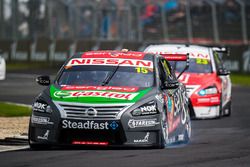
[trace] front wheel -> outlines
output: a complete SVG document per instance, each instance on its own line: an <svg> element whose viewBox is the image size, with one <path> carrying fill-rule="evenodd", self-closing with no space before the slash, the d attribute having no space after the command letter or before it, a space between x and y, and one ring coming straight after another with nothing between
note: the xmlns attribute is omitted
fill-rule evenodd
<svg viewBox="0 0 250 167"><path fill-rule="evenodd" d="M231 115L232 105L231 100L230 100L227 105L229 105L225 108L224 113L224 115L228 117Z"/></svg>
<svg viewBox="0 0 250 167"><path fill-rule="evenodd" d="M189 115L188 114L187 119L185 126L184 137L184 143L186 143L186 144L190 141L191 137L192 128L191 125L191 120Z"/></svg>
<svg viewBox="0 0 250 167"><path fill-rule="evenodd" d="M166 111L167 112L166 108L164 106L165 110L164 108L165 113L162 113L161 125L160 136L159 148L161 148L161 149L166 147L168 140L169 136L168 129L167 118L166 113L167 115Z"/></svg>

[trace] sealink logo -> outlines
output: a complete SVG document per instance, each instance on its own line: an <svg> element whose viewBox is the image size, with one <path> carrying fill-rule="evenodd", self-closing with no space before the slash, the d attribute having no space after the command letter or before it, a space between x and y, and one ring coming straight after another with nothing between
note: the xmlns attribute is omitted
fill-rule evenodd
<svg viewBox="0 0 250 167"><path fill-rule="evenodd" d="M172 100L171 97L167 96L167 108L168 112L172 112L173 108Z"/></svg>
<svg viewBox="0 0 250 167"><path fill-rule="evenodd" d="M110 122L110 126L113 130L117 129L119 125L114 121L111 123Z"/></svg>
<svg viewBox="0 0 250 167"><path fill-rule="evenodd" d="M62 98L70 96L71 94L67 92L60 91L56 91L54 94L55 98L56 97Z"/></svg>

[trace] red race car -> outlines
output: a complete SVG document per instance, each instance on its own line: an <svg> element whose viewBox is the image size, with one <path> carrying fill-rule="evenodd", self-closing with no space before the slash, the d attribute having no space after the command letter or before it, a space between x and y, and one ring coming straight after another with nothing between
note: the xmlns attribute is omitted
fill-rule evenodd
<svg viewBox="0 0 250 167"><path fill-rule="evenodd" d="M167 57L182 54L189 54L190 62L189 69L178 79L187 86L186 87L189 98L190 104L190 115L194 118L206 119L207 118L214 118L224 116L230 116L231 112L231 81L229 76L230 72L224 67L222 60L222 55L226 53L226 48L220 48L201 46L195 45L173 44L159 44L157 45L151 45L146 48L144 52L151 52L160 54ZM180 61L176 62L176 61L171 63L173 67L177 72L185 66L185 63Z"/></svg>

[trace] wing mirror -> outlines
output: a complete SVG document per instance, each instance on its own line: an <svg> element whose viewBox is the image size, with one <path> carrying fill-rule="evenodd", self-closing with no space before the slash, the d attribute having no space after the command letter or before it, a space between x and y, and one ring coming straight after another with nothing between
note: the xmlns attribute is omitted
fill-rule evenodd
<svg viewBox="0 0 250 167"><path fill-rule="evenodd" d="M39 85L46 86L50 85L50 77L48 76L38 76L36 79L36 81Z"/></svg>
<svg viewBox="0 0 250 167"><path fill-rule="evenodd" d="M165 82L163 87L165 88L163 89L175 89L179 87L179 82L177 81L173 81L171 82Z"/></svg>
<svg viewBox="0 0 250 167"><path fill-rule="evenodd" d="M230 71L229 71L225 69L219 69L217 73L218 75L225 76L230 74Z"/></svg>

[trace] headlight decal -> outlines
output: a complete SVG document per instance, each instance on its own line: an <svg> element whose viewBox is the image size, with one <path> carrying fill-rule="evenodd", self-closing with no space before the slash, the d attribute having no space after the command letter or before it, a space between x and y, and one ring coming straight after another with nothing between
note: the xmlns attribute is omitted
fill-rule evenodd
<svg viewBox="0 0 250 167"><path fill-rule="evenodd" d="M149 102L137 108L130 113L134 116L136 116L151 115L159 113L158 112L157 107L155 101L150 101L152 102Z"/></svg>
<svg viewBox="0 0 250 167"><path fill-rule="evenodd" d="M214 86L210 87L208 87L199 91L198 94L201 96L210 95L219 93L218 92L218 91L216 87Z"/></svg>

